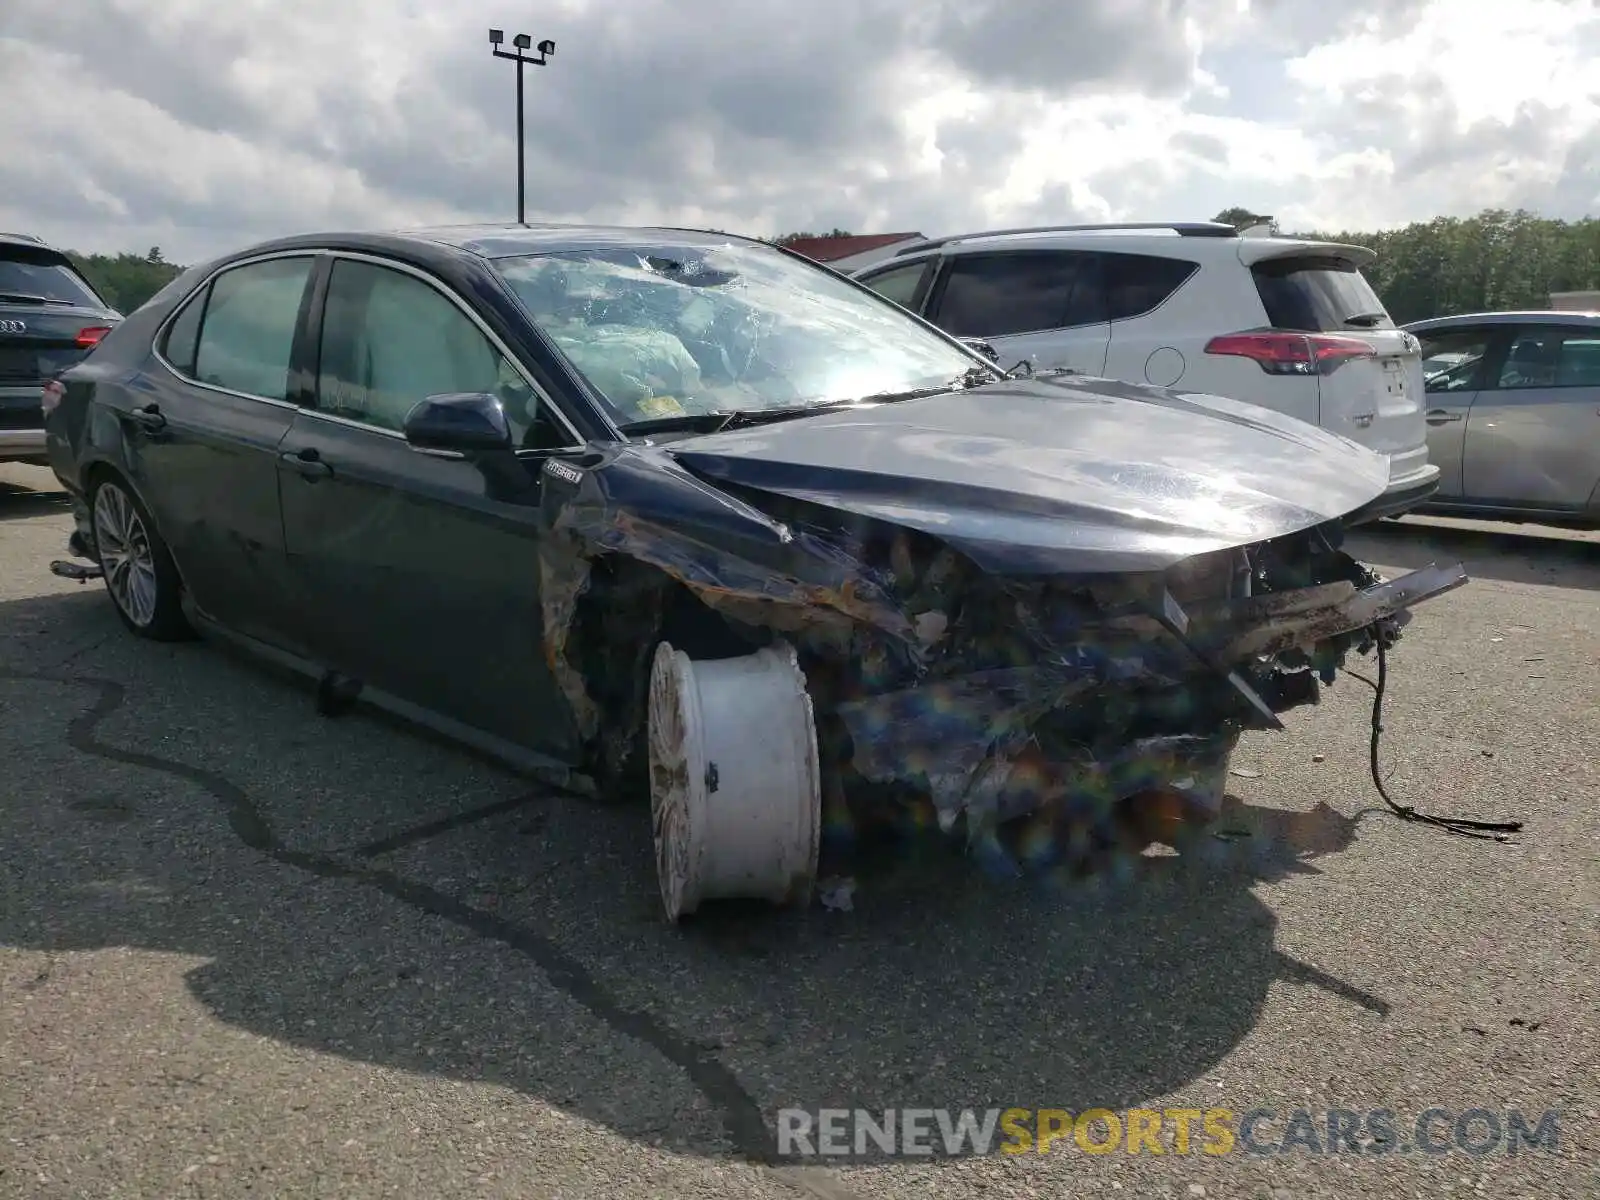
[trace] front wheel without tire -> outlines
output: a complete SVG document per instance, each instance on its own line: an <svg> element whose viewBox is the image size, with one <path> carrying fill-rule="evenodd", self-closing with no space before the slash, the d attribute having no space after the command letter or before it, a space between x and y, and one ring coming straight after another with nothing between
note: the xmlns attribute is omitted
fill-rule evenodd
<svg viewBox="0 0 1600 1200"><path fill-rule="evenodd" d="M192 636L192 630L181 608L181 583L174 561L144 507L119 479L104 479L95 486L90 501L96 548L107 590L124 625L136 635L158 641L179 641Z"/></svg>
<svg viewBox="0 0 1600 1200"><path fill-rule="evenodd" d="M661 898L669 922L694 913L705 899L764 899L780 905L806 903L816 876L821 818L820 773L813 709L794 649L782 642L739 658L696 661L664 641L658 645L649 682L648 751L654 839Z"/></svg>

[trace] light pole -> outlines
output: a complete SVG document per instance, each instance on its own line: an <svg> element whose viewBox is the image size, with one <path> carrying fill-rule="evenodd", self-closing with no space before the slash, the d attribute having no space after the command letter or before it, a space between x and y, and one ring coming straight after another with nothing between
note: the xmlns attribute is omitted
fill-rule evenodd
<svg viewBox="0 0 1600 1200"><path fill-rule="evenodd" d="M512 41L514 52L507 52L500 48L504 42L504 31L491 28L489 35L493 56L516 62L516 125L518 182L517 219L519 224L525 224L525 172L523 67L528 64L544 66L548 56L555 53L555 43L550 40L541 40L536 48L537 58L523 54L531 47L531 38L525 34L515 35Z"/></svg>

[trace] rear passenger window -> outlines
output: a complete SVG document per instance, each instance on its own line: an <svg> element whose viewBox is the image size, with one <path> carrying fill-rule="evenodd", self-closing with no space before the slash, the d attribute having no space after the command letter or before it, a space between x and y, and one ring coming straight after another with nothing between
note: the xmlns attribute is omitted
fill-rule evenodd
<svg viewBox="0 0 1600 1200"><path fill-rule="evenodd" d="M305 289L314 262L310 256L263 261L227 270L212 283L200 330L195 359L195 377L201 382L266 399L285 400L288 394L288 379L294 336Z"/></svg>
<svg viewBox="0 0 1600 1200"><path fill-rule="evenodd" d="M1159 306L1183 285L1199 267L1192 261L1152 256L1112 253L1103 256L1103 273L1108 319L1121 320L1145 315Z"/></svg>
<svg viewBox="0 0 1600 1200"><path fill-rule="evenodd" d="M935 316L936 323L951 335L962 337L999 337L1106 321L1095 256L1067 251L1034 251L991 255L962 255L952 259Z"/></svg>
<svg viewBox="0 0 1600 1200"><path fill-rule="evenodd" d="M1267 260L1251 268L1269 324L1276 329L1314 333L1358 329L1395 329L1382 303L1358 268L1347 260L1317 256L1306 256Z"/></svg>
<svg viewBox="0 0 1600 1200"><path fill-rule="evenodd" d="M172 366L182 374L192 377L195 373L195 364L198 335L209 287L189 300L168 329L161 347L162 354Z"/></svg>
<svg viewBox="0 0 1600 1200"><path fill-rule="evenodd" d="M1498 386L1502 389L1600 386L1600 339L1591 331L1566 331L1552 327L1526 329L1513 342L1499 377Z"/></svg>

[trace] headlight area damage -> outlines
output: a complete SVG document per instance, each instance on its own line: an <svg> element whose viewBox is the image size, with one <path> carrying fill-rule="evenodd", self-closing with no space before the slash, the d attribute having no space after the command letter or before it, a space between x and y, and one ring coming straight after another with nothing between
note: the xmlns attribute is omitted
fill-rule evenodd
<svg viewBox="0 0 1600 1200"><path fill-rule="evenodd" d="M1466 583L1461 566L1430 567L1387 582L1343 551L1336 519L1256 543L1206 551L1159 570L1118 573L1032 570L1014 575L987 570L944 540L880 520L709 480L628 449L607 461L547 466L541 576L548 662L576 717L594 775L616 786L648 766L662 895L673 920L715 897L765 897L782 903L810 895L821 833L923 812L1008 868L1091 872L1156 840L1180 846L1220 811L1230 754L1244 729L1282 728L1277 714L1316 702L1349 657L1395 642L1412 606Z"/></svg>

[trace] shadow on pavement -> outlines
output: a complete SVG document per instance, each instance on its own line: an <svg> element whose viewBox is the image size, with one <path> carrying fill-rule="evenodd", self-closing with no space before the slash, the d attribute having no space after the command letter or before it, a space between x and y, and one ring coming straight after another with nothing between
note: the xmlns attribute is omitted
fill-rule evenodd
<svg viewBox="0 0 1600 1200"><path fill-rule="evenodd" d="M1503 528L1445 524L1428 518L1406 518L1400 521L1382 521L1363 526L1350 535L1349 548L1360 558L1411 571L1435 563L1462 561L1470 577L1516 583L1591 589L1600 588L1600 541L1542 527L1507 524Z"/></svg>
<svg viewBox="0 0 1600 1200"><path fill-rule="evenodd" d="M30 487L0 478L0 521L16 520L70 511L70 495L63 490ZM48 481L53 484L55 480L51 476Z"/></svg>
<svg viewBox="0 0 1600 1200"><path fill-rule="evenodd" d="M242 751L207 733L207 709L196 699L185 736L106 719L136 712L142 688L200 695L210 648L193 646L147 670L144 645L129 643L120 672L89 653L40 681L47 654L0 662L0 704L13 705L38 688L32 739L0 733L0 749L39 783L0 806L0 943L50 954L119 946L203 957L186 975L191 992L219 1021L286 1044L390 1068L511 1088L636 1139L664 1142L688 1153L775 1161L774 1118L778 1107L1127 1107L1196 1085L1253 1030L1274 980L1311 985L1380 1017L1387 1004L1274 949L1275 917L1251 889L1352 845L1357 822L1322 806L1306 814L1252 807L1234 799L1204 861L1145 856L1128 879L1077 892L990 882L944 845L889 857L863 874L855 912L721 910L672 930L659 920L646 812L537 793L441 821L423 797L401 802L409 826L363 852L287 844L272 825L284 778L230 766ZM0 626L71 627L81 639L116 619L77 593L0 605ZM314 761L311 745L299 778L316 778L324 811L375 804L371 787ZM259 721L306 697L260 686ZM30 987L47 1004L53 962ZM401 736L374 724L372 737Z"/></svg>

